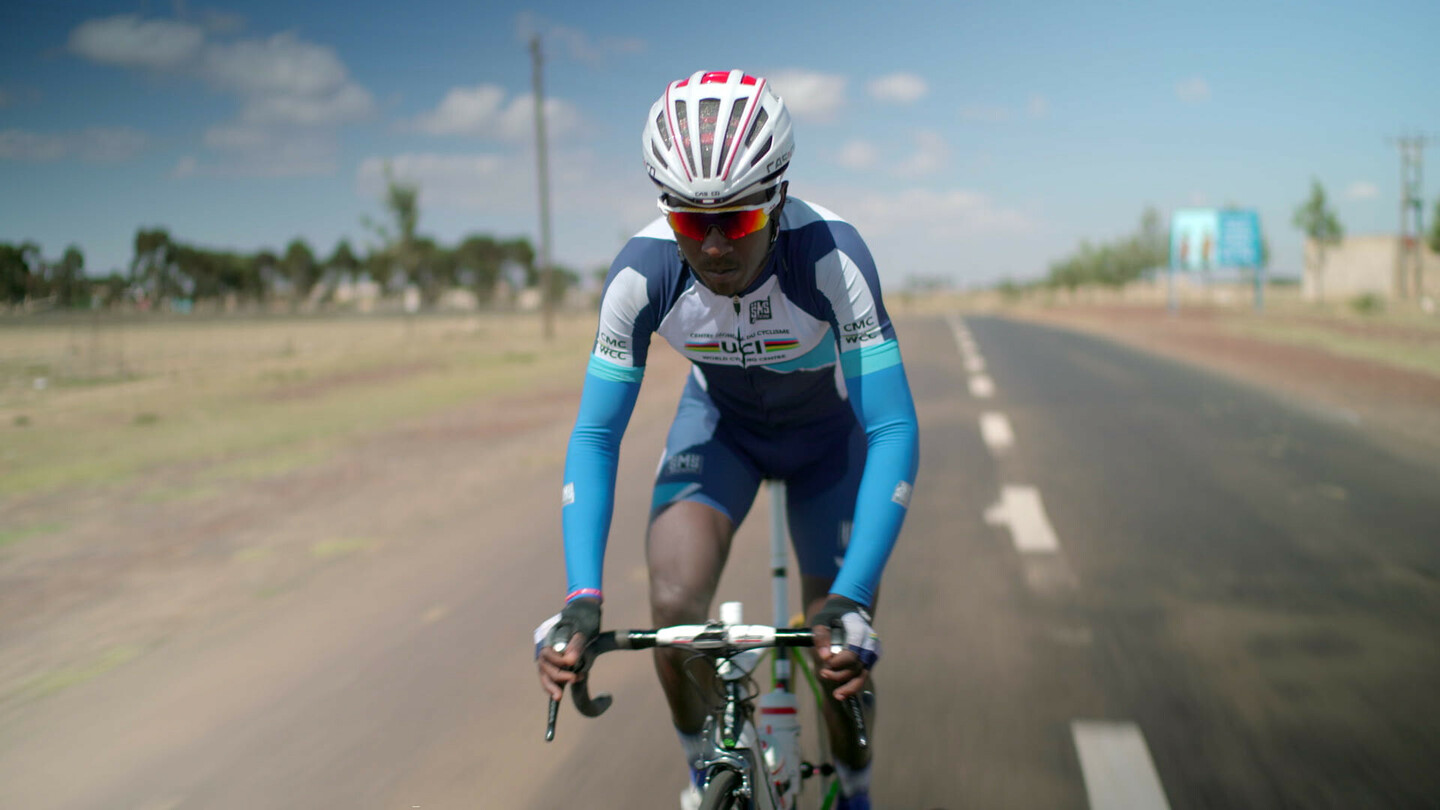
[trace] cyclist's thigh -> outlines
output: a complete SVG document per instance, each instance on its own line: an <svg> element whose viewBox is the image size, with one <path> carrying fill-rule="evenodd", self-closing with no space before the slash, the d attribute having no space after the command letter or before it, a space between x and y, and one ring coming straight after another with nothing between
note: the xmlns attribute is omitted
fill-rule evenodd
<svg viewBox="0 0 1440 810"><path fill-rule="evenodd" d="M725 430L707 397L697 390L683 395L656 477L647 547L652 612L657 622L702 621L707 613L725 563L735 527L743 520L753 502L761 474Z"/></svg>
<svg viewBox="0 0 1440 810"><path fill-rule="evenodd" d="M742 522L752 504L762 477L760 471L727 428L709 397L692 379L684 390L657 470L651 508L652 523L672 504L686 501L704 504L718 511L735 527Z"/></svg>
<svg viewBox="0 0 1440 810"><path fill-rule="evenodd" d="M833 434L826 450L804 468L786 478L787 516L793 545L803 576L808 580L834 581L848 545L854 509L866 453L866 446L863 428L856 422L850 430Z"/></svg>

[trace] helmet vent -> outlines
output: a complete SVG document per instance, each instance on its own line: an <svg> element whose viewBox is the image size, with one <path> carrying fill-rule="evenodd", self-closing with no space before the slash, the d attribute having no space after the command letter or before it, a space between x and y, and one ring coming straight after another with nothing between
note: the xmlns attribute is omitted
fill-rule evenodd
<svg viewBox="0 0 1440 810"><path fill-rule="evenodd" d="M758 113L755 121L746 136L745 143L746 148L750 147L753 142L765 125L769 117L767 111L762 108ZM761 150L762 154L766 150Z"/></svg>
<svg viewBox="0 0 1440 810"><path fill-rule="evenodd" d="M718 98L702 99L699 103L699 138L701 150L701 168L703 177L710 178L712 174L712 159L714 152L715 130L718 122L720 102Z"/></svg>
<svg viewBox="0 0 1440 810"><path fill-rule="evenodd" d="M661 167L668 169L668 164L664 159L660 151L653 141L651 144L652 154Z"/></svg>
<svg viewBox="0 0 1440 810"><path fill-rule="evenodd" d="M678 99L675 103L675 112L676 124L680 138L680 151L682 163L693 162L693 157L689 127L686 102ZM687 161L687 156L692 159Z"/></svg>
<svg viewBox="0 0 1440 810"><path fill-rule="evenodd" d="M767 156L773 141L773 136L768 138L764 144L756 153L750 163L752 167L756 165Z"/></svg>
<svg viewBox="0 0 1440 810"><path fill-rule="evenodd" d="M721 148L717 163L717 167L725 165L727 155L735 138L739 124L749 100L748 98L740 98L735 101L732 107L728 125L722 141Z"/></svg>
<svg viewBox="0 0 1440 810"><path fill-rule="evenodd" d="M666 150L672 149L672 142L668 127L666 125L663 112L656 117L656 130L659 134L664 144Z"/></svg>

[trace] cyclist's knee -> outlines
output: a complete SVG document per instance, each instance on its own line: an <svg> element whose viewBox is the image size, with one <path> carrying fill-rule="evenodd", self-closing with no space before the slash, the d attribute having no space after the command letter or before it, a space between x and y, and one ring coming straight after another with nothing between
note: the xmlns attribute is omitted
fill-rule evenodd
<svg viewBox="0 0 1440 810"><path fill-rule="evenodd" d="M660 626L697 623L706 621L711 595L702 592L684 582L652 575L650 593L652 619Z"/></svg>

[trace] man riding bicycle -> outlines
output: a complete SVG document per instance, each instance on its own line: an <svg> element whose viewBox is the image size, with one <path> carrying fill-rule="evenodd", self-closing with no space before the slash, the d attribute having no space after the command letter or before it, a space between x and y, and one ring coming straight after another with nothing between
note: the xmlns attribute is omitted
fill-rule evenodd
<svg viewBox="0 0 1440 810"><path fill-rule="evenodd" d="M555 622L576 631L562 652L541 644L538 664L542 686L554 698L583 675L573 671L585 641L600 631L602 562L612 511L619 444L637 398L652 334L658 333L693 364L657 473L646 543L652 617L657 626L705 622L733 539L765 478L785 480L787 519L799 564L807 622L817 630L817 671L835 687L823 706L842 789L841 808L869 808L870 752L860 745L840 701L861 692L881 650L871 619L882 573L908 508L918 462L918 427L896 337L883 304L873 258L854 227L827 210L790 196L784 176L793 152L792 125L785 104L764 79L731 71L698 73L670 84L645 121L642 149L649 175L659 188L662 216L630 240L612 264L602 298L599 326L565 466L563 520L568 589L564 609L537 631L537 644ZM683 672L684 653L658 649L655 663L688 763L703 753L702 727L710 707ZM832 655L828 641L831 627L843 627L846 647Z"/></svg>

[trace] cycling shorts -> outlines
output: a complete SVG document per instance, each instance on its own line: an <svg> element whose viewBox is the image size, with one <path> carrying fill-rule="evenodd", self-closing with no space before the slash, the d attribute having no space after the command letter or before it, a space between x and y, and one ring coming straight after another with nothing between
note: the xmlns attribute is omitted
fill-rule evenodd
<svg viewBox="0 0 1440 810"><path fill-rule="evenodd" d="M737 528L751 508L761 482L766 479L783 480L786 485L788 529L802 574L833 579L837 575L847 546L867 449L863 428L847 405L827 420L782 428L770 427L725 419L692 374L681 397L656 475L651 512L652 518L677 501L701 502L724 513Z"/></svg>

